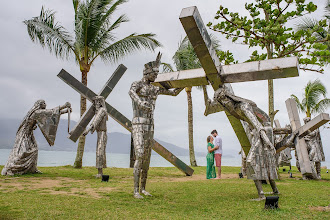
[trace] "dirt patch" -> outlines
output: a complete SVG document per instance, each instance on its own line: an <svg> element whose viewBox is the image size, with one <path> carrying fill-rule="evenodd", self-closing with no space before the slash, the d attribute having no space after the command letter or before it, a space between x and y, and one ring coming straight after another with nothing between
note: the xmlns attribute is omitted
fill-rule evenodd
<svg viewBox="0 0 330 220"><path fill-rule="evenodd" d="M63 178L56 178L52 179L48 178L33 178L25 179L13 178L0 180L0 190L10 192L18 190L40 190L44 194L63 195L80 196L84 197L101 198L103 194L115 190L115 188L107 187L94 188L90 187L90 184L85 181L81 180L77 180L69 178Z"/></svg>
<svg viewBox="0 0 330 220"><path fill-rule="evenodd" d="M329 206L323 207L323 206L309 207L310 210L317 211L322 211L329 212L330 210L330 204Z"/></svg>
<svg viewBox="0 0 330 220"><path fill-rule="evenodd" d="M156 178L149 181L152 182L164 182L162 181L171 182L183 182L194 181L207 180L205 175L201 174L199 175L195 175L195 174L191 176L182 177L172 178L165 177L167 178ZM237 174L222 174L222 178L220 179L210 179L210 181L221 181L221 179L237 179L239 178Z"/></svg>

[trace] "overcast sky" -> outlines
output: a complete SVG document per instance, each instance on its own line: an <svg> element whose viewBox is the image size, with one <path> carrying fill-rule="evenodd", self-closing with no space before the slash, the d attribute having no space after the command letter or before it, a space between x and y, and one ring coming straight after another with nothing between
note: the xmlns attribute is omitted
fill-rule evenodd
<svg viewBox="0 0 330 220"><path fill-rule="evenodd" d="M20 1L0 1L0 49L1 74L0 85L0 100L1 104L0 113L0 118L17 118L22 119L37 99L44 99L50 109L67 101L71 102L74 112L72 118L77 121L79 117L79 95L55 75L63 68L80 80L80 70L73 60L59 60L39 45L32 43L22 21L39 15L42 6L56 11L56 18L71 34L73 30L73 13L72 0L37 0L29 1ZM158 49L154 52L144 51L135 53L115 64L105 64L100 61L94 63L88 76L88 87L97 93L120 63L124 64L128 69L107 100L107 101L128 118L132 120L132 107L128 91L132 82L141 79L144 64L155 59L158 50L163 53L162 62L171 62L171 58L176 50L179 42L185 35L179 19L182 8L197 5L205 24L212 20L218 8L221 3L230 10L245 14L244 1L240 0L221 1L217 0L133 0L121 6L118 14L126 13L131 21L118 29L118 37L123 37L132 33L155 33L159 41L163 44L163 48ZM159 96L156 106L155 115L155 137L177 145L183 148L188 148L187 105L186 94L184 90L178 97ZM194 141L196 151L206 151L206 138L212 129L217 129L223 140L224 151L237 153L241 148L228 120L223 112L211 115L206 118L203 114L205 109L202 92L194 88L192 92L194 113ZM303 88L309 80L314 80L318 78L330 89L330 71L327 67L324 74L300 71L300 76L295 78L274 80L275 108L280 110L277 116L283 126L289 123L284 101L292 94L302 97ZM262 109L268 113L267 81L262 81L248 83L238 83L233 85L236 95L253 100ZM226 40L221 34L216 32L213 34L220 39L222 50L231 50L238 61L244 62L255 48L250 49L246 46ZM110 118L107 131L129 133ZM319 9L313 16L322 17L325 0L318 0ZM322 132L325 139L329 140L330 129L324 129ZM329 161L329 141L325 141L324 146ZM211 88L208 95L213 96ZM301 119L305 116L301 113Z"/></svg>

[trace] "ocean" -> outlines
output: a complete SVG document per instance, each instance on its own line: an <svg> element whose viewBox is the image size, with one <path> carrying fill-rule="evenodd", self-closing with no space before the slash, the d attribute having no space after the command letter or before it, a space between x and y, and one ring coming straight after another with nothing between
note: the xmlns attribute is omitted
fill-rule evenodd
<svg viewBox="0 0 330 220"><path fill-rule="evenodd" d="M73 165L76 156L76 152L62 151L45 151L39 150L38 157L38 166L41 167L58 166ZM107 153L107 166L109 167L128 168L129 166L130 156L127 154L123 154ZM151 155L150 167L172 167L174 166L158 154L156 155ZM85 152L83 159L83 166L95 166L96 160L96 156L95 152ZM241 166L241 161L240 157L231 158L222 157L222 166ZM4 165L8 159L11 149L0 149L0 165ZM197 162L198 166L206 166L206 157L196 157ZM178 156L178 158L187 164L190 164L189 156Z"/></svg>
<svg viewBox="0 0 330 220"><path fill-rule="evenodd" d="M38 159L38 167L51 167L58 166L73 165L76 156L76 152L62 151L45 151L39 150ZM129 154L123 154L107 153L107 167L129 168ZM172 167L174 166L162 157L157 154L151 156L150 167ZM230 157L222 156L222 166L234 166L241 167L241 156ZM95 152L85 152L83 159L83 166L95 166L96 160L96 156ZM4 165L8 159L11 149L0 149L0 165ZM197 162L198 166L206 166L206 157L196 157ZM178 156L178 158L184 162L189 165L190 163L189 156ZM321 166L326 166L330 169L330 164L329 159L324 162L323 161ZM295 166L295 159L293 154L293 158L291 161L292 166Z"/></svg>

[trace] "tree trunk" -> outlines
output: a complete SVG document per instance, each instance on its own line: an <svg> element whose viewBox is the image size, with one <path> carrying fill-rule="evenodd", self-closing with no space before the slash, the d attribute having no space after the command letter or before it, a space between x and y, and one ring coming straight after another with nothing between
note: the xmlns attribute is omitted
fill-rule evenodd
<svg viewBox="0 0 330 220"><path fill-rule="evenodd" d="M189 144L189 150L190 160L191 166L197 166L197 163L195 157L193 141L193 110L191 92L191 87L186 87L187 98L188 104L188 126Z"/></svg>
<svg viewBox="0 0 330 220"><path fill-rule="evenodd" d="M268 113L271 121L271 125L273 128L273 120L274 122L275 114L279 111L275 111L274 108L274 88L273 79L269 79L268 82L268 95L269 109ZM268 44L270 45L266 45L267 53L267 57L268 59L272 59L273 57L273 44ZM265 13L267 19L265 20L269 20L269 16L265 11Z"/></svg>
<svg viewBox="0 0 330 220"><path fill-rule="evenodd" d="M82 135L79 138L77 152L74 164L74 168L82 168L82 160L84 152L85 140L86 137ZM86 98L82 96L81 95L80 106L80 116L82 116L86 110ZM88 71L81 71L82 75L82 79L81 81L83 85L87 86L87 75Z"/></svg>
<svg viewBox="0 0 330 220"><path fill-rule="evenodd" d="M268 82L268 91L269 107L269 115L271 122L271 126L273 126L274 116L275 118L274 105L274 94L273 79L269 79Z"/></svg>

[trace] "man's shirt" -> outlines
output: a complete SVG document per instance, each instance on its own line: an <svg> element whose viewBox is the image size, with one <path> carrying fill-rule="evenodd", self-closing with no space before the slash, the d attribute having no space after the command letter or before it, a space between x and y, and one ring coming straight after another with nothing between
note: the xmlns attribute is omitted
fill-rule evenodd
<svg viewBox="0 0 330 220"><path fill-rule="evenodd" d="M222 154L222 140L218 134L215 138L214 142L214 146L219 146L219 148L213 152L215 153L213 154Z"/></svg>

